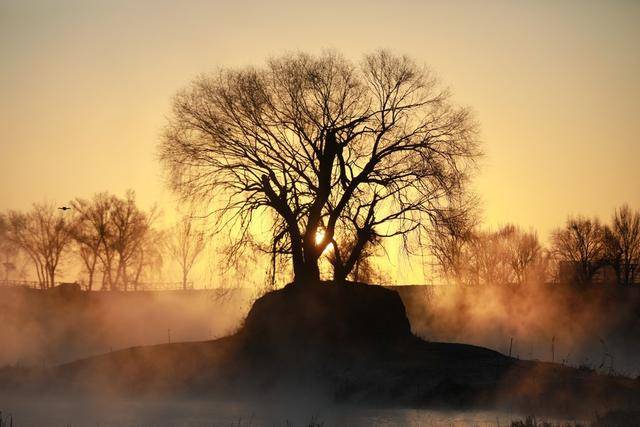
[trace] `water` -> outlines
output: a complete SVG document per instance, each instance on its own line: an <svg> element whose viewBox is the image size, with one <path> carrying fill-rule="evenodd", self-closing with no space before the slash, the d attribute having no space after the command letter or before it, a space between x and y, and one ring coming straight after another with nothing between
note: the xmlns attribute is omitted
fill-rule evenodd
<svg viewBox="0 0 640 427"><path fill-rule="evenodd" d="M51 398L33 397L28 399L0 396L0 407L6 421L8 413L12 415L15 427L78 427L82 426L101 427L254 427L266 426L305 427L311 425L360 427L379 426L383 427L402 426L441 426L454 427L473 426L482 427L509 426L512 420L525 418L522 414L494 411L451 412L421 409L411 409L369 408L313 403L302 398L295 401L291 399L277 400L267 398L258 402L246 403L199 400L143 400L129 399L105 400L85 398Z"/></svg>

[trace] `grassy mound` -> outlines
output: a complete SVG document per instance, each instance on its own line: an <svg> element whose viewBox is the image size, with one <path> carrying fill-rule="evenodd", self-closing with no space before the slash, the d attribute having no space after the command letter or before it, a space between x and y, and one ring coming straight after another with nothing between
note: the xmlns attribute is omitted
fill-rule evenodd
<svg viewBox="0 0 640 427"><path fill-rule="evenodd" d="M284 288L267 294L257 300L249 312L241 333L243 338L252 348L264 351L269 355L281 348L291 349L296 348L317 351L328 349L339 350L375 348L394 345L413 338L404 306L398 294L382 287L358 284L335 285L326 283L314 285L289 285Z"/></svg>

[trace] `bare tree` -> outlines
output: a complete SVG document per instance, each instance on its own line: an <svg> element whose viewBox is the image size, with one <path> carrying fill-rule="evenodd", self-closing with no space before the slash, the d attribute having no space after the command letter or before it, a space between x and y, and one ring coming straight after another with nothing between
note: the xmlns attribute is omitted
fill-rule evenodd
<svg viewBox="0 0 640 427"><path fill-rule="evenodd" d="M552 251L560 261L568 262L575 266L572 272L579 284L583 284L591 282L595 274L602 265L604 258L604 230L598 219L589 219L581 216L574 218L569 218L564 228L555 230L552 234Z"/></svg>
<svg viewBox="0 0 640 427"><path fill-rule="evenodd" d="M522 284L533 281L543 281L546 277L546 267L547 261L545 252L539 242L535 232L525 232L515 225L506 225L495 231L485 231L477 229L469 229L462 235L450 232L437 236L433 240L433 252L447 278L466 284L475 285L510 284Z"/></svg>
<svg viewBox="0 0 640 427"><path fill-rule="evenodd" d="M606 227L604 231L605 239L605 248L607 261L615 269L618 283L622 285L632 285L640 262L640 211L632 211L627 204L623 206L616 210L613 216L611 225Z"/></svg>
<svg viewBox="0 0 640 427"><path fill-rule="evenodd" d="M77 199L71 202L74 212L74 219L71 228L71 235L74 240L80 257L88 274L88 291L93 289L94 278L99 261L106 265L110 265L112 251L108 248L110 237L110 221L114 198L106 193L98 193L91 200Z"/></svg>
<svg viewBox="0 0 640 427"><path fill-rule="evenodd" d="M475 215L460 218L456 217L451 218L447 221L442 221L439 227L436 227L430 238L430 251L436 262L439 266L443 277L458 282L469 284L471 280L468 280L470 276L469 249L476 237L476 232L479 220ZM475 213L473 210L466 213Z"/></svg>
<svg viewBox="0 0 640 427"><path fill-rule="evenodd" d="M151 228L156 216L156 209L152 208L148 213L140 210L136 204L135 195L132 191L128 191L123 199L107 193L95 194L91 200L75 199L71 204L75 212L71 234L77 246L79 255L82 260L89 277L88 289L92 290L97 270L102 272L102 288L114 290L121 289L127 290L130 284L136 288L144 269L150 267L157 267L161 259L157 234Z"/></svg>
<svg viewBox="0 0 640 427"><path fill-rule="evenodd" d="M133 274L131 280L134 290L138 290L142 279L147 276L149 272L158 271L162 268L163 262L164 233L154 229L150 228L143 238L132 258L131 263L133 267Z"/></svg>
<svg viewBox="0 0 640 427"><path fill-rule="evenodd" d="M517 227L513 226L507 243L509 252L509 262L513 271L516 283L522 284L532 280L537 281L544 280L546 267L545 254L535 231L525 232Z"/></svg>
<svg viewBox="0 0 640 427"><path fill-rule="evenodd" d="M9 230L9 222L7 216L3 214L0 214L0 266L2 267L3 271L2 279L6 281L10 279L11 275L16 269L16 264L15 260L19 249L17 245L10 239Z"/></svg>
<svg viewBox="0 0 640 427"><path fill-rule="evenodd" d="M203 230L197 227L191 215L186 215L180 219L171 232L167 242L167 246L170 254L177 261L180 266L182 275L182 288L187 290L188 276L194 264L205 248L206 244L205 234Z"/></svg>
<svg viewBox="0 0 640 427"><path fill-rule="evenodd" d="M41 289L46 289L54 286L56 272L63 252L70 242L69 225L64 213L59 212L52 204L34 204L31 210L25 213L13 211L8 215L9 228L8 232L10 239L28 254L35 266Z"/></svg>
<svg viewBox="0 0 640 427"><path fill-rule="evenodd" d="M380 51L367 55L358 67L334 52L316 56L303 54L289 55L269 60L266 67L226 70L199 78L176 96L170 121L160 147L161 158L169 172L172 187L189 200L213 202L218 231L223 230L233 236L232 255L256 240L255 225L267 222L272 237L263 246L274 255L291 258L295 281L299 283L317 282L320 276L319 259L331 243L335 252L335 280L339 282L350 274L367 245L379 239L398 236L408 242L411 235L431 231L444 218L463 214L469 173L479 152L476 137L476 126L468 109L453 106L447 89L441 89L433 74L406 57ZM337 230L354 244L339 244Z"/></svg>
<svg viewBox="0 0 640 427"><path fill-rule="evenodd" d="M470 251L468 259L472 266L472 271L476 277L475 281L477 284L502 285L514 283L517 279L513 266L513 254L509 244L516 232L516 227L509 225L499 229L495 232L489 231L480 231L476 232L475 238L471 240Z"/></svg>
<svg viewBox="0 0 640 427"><path fill-rule="evenodd" d="M124 199L114 197L112 201L113 205L110 221L110 246L117 256L117 264L109 266L110 289L122 288L127 291L130 283L130 268L134 257L139 256L152 224L156 217L156 211L154 207L148 214L144 212L137 207L135 200L135 195L132 191L128 191ZM111 270L112 266L116 268L115 277Z"/></svg>

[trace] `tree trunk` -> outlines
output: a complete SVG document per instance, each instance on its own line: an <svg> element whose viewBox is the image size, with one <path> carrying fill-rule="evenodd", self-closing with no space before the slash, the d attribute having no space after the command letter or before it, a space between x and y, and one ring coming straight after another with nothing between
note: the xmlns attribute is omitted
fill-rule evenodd
<svg viewBox="0 0 640 427"><path fill-rule="evenodd" d="M36 258L33 258L34 261L36 265L36 270L38 278L38 284L40 288L40 289L44 290L45 288L44 274L43 274L40 261Z"/></svg>
<svg viewBox="0 0 640 427"><path fill-rule="evenodd" d="M118 276L118 272L116 272L116 276L114 280L114 275L112 270L111 263L109 266L107 280L108 278L108 283L110 291L114 291L117 290L118 283L119 279Z"/></svg>
<svg viewBox="0 0 640 427"><path fill-rule="evenodd" d="M89 273L89 277L87 290L90 291L92 291L93 284L94 272L95 271L90 271Z"/></svg>
<svg viewBox="0 0 640 427"><path fill-rule="evenodd" d="M91 264L88 269L89 276L88 285L88 291L92 291L94 277L97 261L97 257L94 251L94 256Z"/></svg>
<svg viewBox="0 0 640 427"><path fill-rule="evenodd" d="M313 259L306 262L298 264L294 263L294 283L301 285L307 285L318 284L320 281L320 275L317 258L314 263Z"/></svg>
<svg viewBox="0 0 640 427"><path fill-rule="evenodd" d="M50 288L53 288L55 285L55 270L53 267L49 267L49 278Z"/></svg>
<svg viewBox="0 0 640 427"><path fill-rule="evenodd" d="M336 270L340 273L340 277L335 277L334 280L338 283L343 283L354 268L360 261L363 251L366 245L369 241L369 235L367 231L362 231L362 230L358 232L357 240L349 256L340 269Z"/></svg>
<svg viewBox="0 0 640 427"><path fill-rule="evenodd" d="M333 279L334 283L339 284L344 284L349 273L349 272L345 270L345 265L343 261L339 259L336 260L336 264L334 267L334 275Z"/></svg>
<svg viewBox="0 0 640 427"><path fill-rule="evenodd" d="M629 286L633 284L634 268L632 264L632 260L625 260L624 265L624 284L625 286Z"/></svg>

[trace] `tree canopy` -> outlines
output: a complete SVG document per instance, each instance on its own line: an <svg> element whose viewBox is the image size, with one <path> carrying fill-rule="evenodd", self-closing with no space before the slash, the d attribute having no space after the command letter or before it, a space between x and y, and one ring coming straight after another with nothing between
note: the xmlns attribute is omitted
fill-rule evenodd
<svg viewBox="0 0 640 427"><path fill-rule="evenodd" d="M454 105L448 90L442 87L431 71L409 58L378 50L355 64L334 51L315 56L302 53L285 55L268 60L265 66L228 69L201 76L177 94L165 133L160 145L160 156L168 171L172 187L187 199L213 203L217 228L233 235L232 253L236 253L247 244L257 240L251 228L257 223L268 223L271 240L261 244L274 256L291 259L296 282L319 281L319 258L330 248L335 280L342 281L350 274L365 249L390 237L400 236L406 243L411 236L463 221L470 208L467 184L476 159L480 155L476 124L469 109Z"/></svg>

